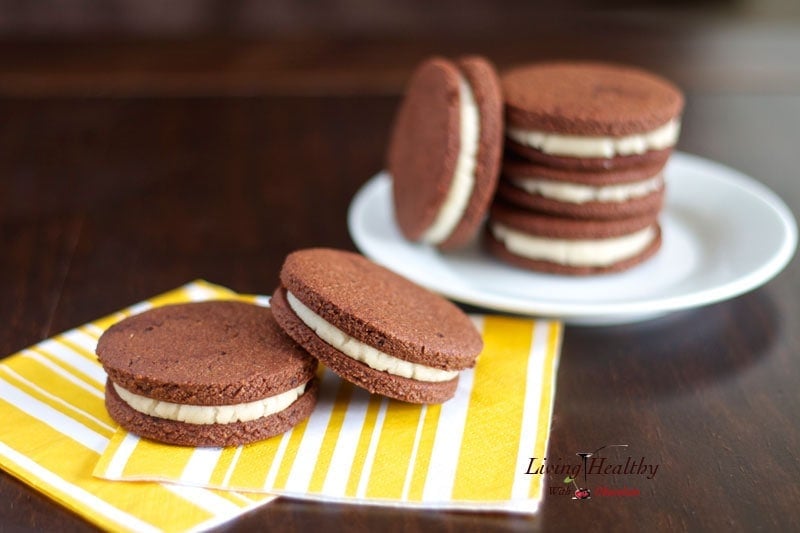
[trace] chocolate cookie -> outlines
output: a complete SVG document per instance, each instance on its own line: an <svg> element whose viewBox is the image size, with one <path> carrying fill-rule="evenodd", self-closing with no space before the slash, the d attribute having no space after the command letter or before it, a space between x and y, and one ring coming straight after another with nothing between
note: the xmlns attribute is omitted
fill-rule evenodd
<svg viewBox="0 0 800 533"><path fill-rule="evenodd" d="M547 214L589 219L623 218L657 213L663 205L664 193L663 167L659 164L607 170L588 170L580 171L544 166L507 156L503 165L503 174L498 187L497 196L510 203Z"/></svg>
<svg viewBox="0 0 800 533"><path fill-rule="evenodd" d="M496 187L503 142L503 126L502 97L498 78L492 65L482 57L465 57L453 62L440 58L431 58L418 67L407 86L405 96L396 116L390 142L387 165L393 179L393 197L397 223L408 240L427 242L443 249L452 249L464 245L475 235L487 211Z"/></svg>
<svg viewBox="0 0 800 533"><path fill-rule="evenodd" d="M98 341L97 355L108 376L106 387L106 406L113 419L126 429L144 437L172 444L199 446L227 446L244 444L283 433L310 415L317 398L316 361L279 329L270 309L235 301L210 301L163 306L126 318L105 331Z"/></svg>
<svg viewBox="0 0 800 533"><path fill-rule="evenodd" d="M280 274L281 285L272 297L272 307L278 324L296 341L341 377L371 392L412 403L440 403L454 396L460 370L472 367L482 348L482 339L469 318L450 302L357 254L331 249L308 249L292 253L287 257Z"/></svg>
<svg viewBox="0 0 800 533"><path fill-rule="evenodd" d="M586 220L549 216L511 206L498 202L493 205L484 238L488 251L503 260L526 269L559 274L584 275L623 271L654 255L661 245L661 233L656 214L610 220Z"/></svg>
<svg viewBox="0 0 800 533"><path fill-rule="evenodd" d="M669 81L648 72L627 66L582 62L554 62L529 65L511 70L501 78L506 104L506 132L509 147L524 157L548 166L591 169L614 168L647 164L664 164L677 140L684 100L681 91Z"/></svg>

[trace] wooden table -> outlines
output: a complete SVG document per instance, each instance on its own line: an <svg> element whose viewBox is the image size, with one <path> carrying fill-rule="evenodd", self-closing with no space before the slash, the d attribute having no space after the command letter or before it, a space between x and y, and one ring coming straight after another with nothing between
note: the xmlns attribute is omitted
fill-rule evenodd
<svg viewBox="0 0 800 533"><path fill-rule="evenodd" d="M0 45L0 324L0 354L10 354L47 337L198 277L245 292L271 293L284 255L292 250L317 245L354 249L344 222L347 206L358 187L382 166L388 130L404 82L417 61L431 53L483 52L502 68L525 61L557 57L583 57L629 62L659 71L685 88L688 101L679 149L723 162L754 176L783 197L794 213L800 213L799 144L800 106L800 25L796 19L759 21L703 16L612 16L597 23L533 21L531 33L360 37L296 37L261 39L3 41ZM790 530L800 528L800 362L800 267L796 261L768 285L733 300L647 323L594 329L566 328L553 417L550 458L570 457L577 451L621 441L660 467L652 481L635 476L614 477L615 485L639 488L638 497L596 498L587 504L550 494L536 517L409 511L279 500L221 529L274 528L302 532L323 525L359 531L533 529ZM0 529L91 530L91 526L7 475L0 472Z"/></svg>

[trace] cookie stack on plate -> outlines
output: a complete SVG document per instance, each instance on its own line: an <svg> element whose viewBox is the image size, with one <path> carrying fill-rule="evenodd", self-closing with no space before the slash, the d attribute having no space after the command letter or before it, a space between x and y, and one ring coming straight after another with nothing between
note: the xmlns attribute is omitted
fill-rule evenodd
<svg viewBox="0 0 800 533"><path fill-rule="evenodd" d="M562 274L581 275L624 270L652 256L661 246L661 232L658 220L664 197L663 169L679 135L683 98L679 89L665 79L639 69L608 64L556 62L529 65L508 71L501 80L505 100L506 146L501 178L485 232L486 247L497 257L523 268Z"/></svg>

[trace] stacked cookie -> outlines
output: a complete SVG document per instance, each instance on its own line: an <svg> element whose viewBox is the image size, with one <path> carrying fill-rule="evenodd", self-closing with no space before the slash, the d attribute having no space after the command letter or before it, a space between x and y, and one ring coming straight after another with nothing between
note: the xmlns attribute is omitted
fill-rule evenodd
<svg viewBox="0 0 800 533"><path fill-rule="evenodd" d="M607 64L559 62L529 65L506 72L501 81L506 109L506 147L501 178L484 235L488 251L508 262L532 270L576 275L621 271L653 255L661 245L661 231L657 221L664 197L663 169L678 137L683 100L681 92L670 82L638 69Z"/></svg>

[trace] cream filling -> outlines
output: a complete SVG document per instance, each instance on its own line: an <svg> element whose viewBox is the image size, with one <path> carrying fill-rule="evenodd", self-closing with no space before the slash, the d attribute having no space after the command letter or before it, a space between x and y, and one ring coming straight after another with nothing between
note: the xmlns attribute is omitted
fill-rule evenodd
<svg viewBox="0 0 800 533"><path fill-rule="evenodd" d="M426 382L440 382L452 380L458 375L458 371L449 371L430 367L396 358L380 351L350 336L326 321L298 300L291 292L287 291L286 294L289 305L302 322L311 329L326 343L350 357L365 364L373 369L386 372L390 374Z"/></svg>
<svg viewBox="0 0 800 533"><path fill-rule="evenodd" d="M547 198L569 203L581 204L594 201L598 202L617 203L646 196L661 189L663 185L663 178L660 174L649 179L621 184L598 186L592 186L584 184L568 183L537 178L510 178L513 184L531 194L538 194Z"/></svg>
<svg viewBox="0 0 800 533"><path fill-rule="evenodd" d="M634 256L644 251L656 236L656 226L650 226L631 234L612 238L575 240L557 239L533 236L507 227L501 224L494 223L491 228L494 236L513 254L530 259L548 261L563 265L597 267L607 266Z"/></svg>
<svg viewBox="0 0 800 533"><path fill-rule="evenodd" d="M649 132L620 137L564 135L513 128L507 130L508 137L521 144L540 150L545 153L560 156L583 157L598 157L609 158L619 155L623 156L643 154L649 150L661 150L675 145L678 139L680 128L680 120L673 119L662 126Z"/></svg>
<svg viewBox="0 0 800 533"><path fill-rule="evenodd" d="M463 75L459 81L460 121L460 146L455 168L450 187L443 203L434 221L421 236L422 241L431 244L439 244L449 237L461 219L468 205L475 183L475 173L477 165L477 154L479 146L480 124L478 108L471 89Z"/></svg>
<svg viewBox="0 0 800 533"><path fill-rule="evenodd" d="M286 409L304 393L306 385L305 383L295 388L277 395L254 401L240 404L213 406L179 404L150 398L136 394L121 387L115 383L113 385L120 398L133 409L148 416L200 425L215 424L227 424L237 422L247 422L271 415Z"/></svg>

